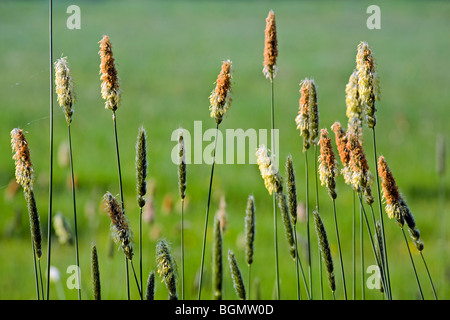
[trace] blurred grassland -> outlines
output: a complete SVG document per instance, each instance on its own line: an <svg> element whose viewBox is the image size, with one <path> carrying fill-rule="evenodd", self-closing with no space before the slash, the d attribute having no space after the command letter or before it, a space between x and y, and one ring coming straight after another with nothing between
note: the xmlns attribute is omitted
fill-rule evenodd
<svg viewBox="0 0 450 320"><path fill-rule="evenodd" d="M357 43L365 39L374 52L381 83L381 99L377 106L377 152L385 156L413 213L425 244L425 254L440 299L450 298L449 241L444 237L449 225L447 202L441 205L438 196L440 187L436 167L436 136L441 132L448 142L449 62L450 44L445 37L450 31L450 3L443 1L376 1L381 9L381 30L368 30L366 7L375 3L364 1L94 1L54 1L53 40L54 61L62 55L68 57L77 95L72 127L75 172L78 180L77 194L83 298L91 299L90 270L90 242L95 241L98 247L103 299L126 299L123 254L115 249L113 257L109 258L109 219L103 211L100 201L105 191L119 194L111 112L105 109L100 93L98 42L105 33L110 36L121 82L122 100L117 117L126 211L138 240L138 210L135 198L135 145L139 126L144 125L148 136L149 182L155 183L155 222L144 226L144 281L155 266L154 255L156 239L163 236L172 244L179 263L179 208L176 167L169 158L176 142L171 140L171 133L181 126L193 133L194 121L202 121L203 131L216 126L209 116L208 100L223 59L233 60L233 104L219 129L268 129L270 125L270 83L262 74L265 19L270 8L276 13L279 46L278 73L275 79L275 124L280 130L280 168L284 176L284 162L289 152L294 157L299 201L305 201L305 174L301 140L294 122L298 108L299 82L307 77L314 79L318 87L320 126L328 128L337 120L346 125L344 88L354 67ZM0 197L0 299L34 299L35 294L27 212L21 192L8 199L8 184L14 177L9 131L18 126L26 131L37 179L36 194L44 236L43 271L46 267L46 244L48 208L49 134L48 3L44 1L1 1L0 7L0 105L3 111L0 121L0 189L5 196ZM272 299L274 280L273 259L272 200L265 189L256 165L224 165L216 165L210 214L203 299L211 299L212 218L223 194L227 200L228 227L224 235L224 252L233 249L244 275L246 270L243 240L245 207L248 195L255 195L257 221L253 278L260 278L262 298ZM210 170L210 165L188 165L188 206L186 212L186 298L196 299L195 275L200 265L202 236ZM393 295L395 299L418 299L417 287L402 236L395 222L385 218ZM68 139L64 116L54 98L54 212L61 211L72 222L71 192L68 186L69 168L58 164L58 147ZM351 255L352 191L339 178L337 186L337 210L346 269L347 289L351 297ZM290 259L280 218L279 239L282 299L296 299L294 262ZM328 232L334 258L338 299L343 297L331 202L324 187L319 188L321 214ZM64 288L66 266L75 263L74 248L60 245L55 241L52 247L52 264L60 269ZM81 8L81 30L68 30L66 8L74 3ZM426 299L433 297L420 256L412 249ZM235 299L226 258L224 256L225 298ZM365 129L365 148L371 169L374 165L370 130ZM315 292L318 297L316 236L312 225ZM156 298L167 299L167 293L157 275ZM375 263L366 237L366 266ZM21 213L21 222L10 235L15 212ZM381 299L379 292L366 289L366 298ZM172 198L174 206L165 214L162 205ZM66 299L76 299L76 291L65 288ZM299 221L300 239L305 239L305 224ZM311 208L314 203L314 182L310 180ZM360 297L359 264L357 260L357 297ZM324 274L324 297L331 299ZM51 298L61 299L52 283ZM138 294L132 280L131 289L134 299ZM306 253L302 252L303 264L306 268ZM442 184L448 186L448 172ZM136 245L135 266L139 263Z"/></svg>

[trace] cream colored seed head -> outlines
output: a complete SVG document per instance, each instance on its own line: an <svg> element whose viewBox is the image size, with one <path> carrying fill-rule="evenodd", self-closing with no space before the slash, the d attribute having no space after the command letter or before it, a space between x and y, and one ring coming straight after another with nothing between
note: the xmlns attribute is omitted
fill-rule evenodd
<svg viewBox="0 0 450 320"><path fill-rule="evenodd" d="M282 190L282 180L277 168L275 166L269 154L269 150L262 144L257 150L256 154L257 158L257 163L259 167L261 175L263 178L266 187L270 195L275 191L276 194Z"/></svg>

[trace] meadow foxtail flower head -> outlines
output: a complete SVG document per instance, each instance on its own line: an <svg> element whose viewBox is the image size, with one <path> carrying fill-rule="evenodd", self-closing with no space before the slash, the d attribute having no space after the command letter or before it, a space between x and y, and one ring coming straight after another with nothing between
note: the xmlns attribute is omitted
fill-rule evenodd
<svg viewBox="0 0 450 320"><path fill-rule="evenodd" d="M287 179L286 183L288 198L288 204L291 221L292 225L296 226L297 218L297 197L295 177L295 172L293 164L292 156L288 155L286 163L286 173Z"/></svg>
<svg viewBox="0 0 450 320"><path fill-rule="evenodd" d="M75 96L73 86L73 82L70 69L68 65L67 57L63 57L54 62L55 70L55 82L56 88L57 100L59 104L63 109L67 123L70 124L72 120L73 110L72 106L75 101Z"/></svg>
<svg viewBox="0 0 450 320"><path fill-rule="evenodd" d="M325 265L327 271L327 275L331 291L334 292L336 289L335 283L334 268L330 247L328 240L326 231L323 223L319 213L316 209L313 213L314 217L315 226L316 232L318 237L320 250L322 254L322 259Z"/></svg>
<svg viewBox="0 0 450 320"><path fill-rule="evenodd" d="M375 64L372 52L367 42L361 42L359 44L357 50L356 65L358 80L358 94L364 113L366 122L371 129L376 125L375 110L376 112L375 104L375 100L379 100L379 94L380 92L378 75L375 71Z"/></svg>
<svg viewBox="0 0 450 320"><path fill-rule="evenodd" d="M339 122L335 122L331 127L335 134L335 139L338 151L339 156L343 166L341 173L343 176L346 184L351 185L352 175L352 170L350 166L350 151L347 144L348 142L347 135L345 131Z"/></svg>
<svg viewBox="0 0 450 320"><path fill-rule="evenodd" d="M156 247L156 255L157 271L159 275L163 278L162 281L164 282L169 293L169 300L178 300L177 289L177 279L176 264L169 245L163 238L157 242Z"/></svg>
<svg viewBox="0 0 450 320"><path fill-rule="evenodd" d="M234 254L230 249L228 252L228 257L229 265L233 281L234 287L235 290L238 296L241 300L245 300L246 293L244 284L241 272Z"/></svg>
<svg viewBox="0 0 450 320"><path fill-rule="evenodd" d="M95 243L91 243L91 272L92 280L93 292L94 300L101 300L101 291L100 276L99 269L98 256L97 249Z"/></svg>
<svg viewBox="0 0 450 320"><path fill-rule="evenodd" d="M217 78L216 86L209 97L210 103L210 116L215 119L217 124L220 124L222 121L224 116L228 110L230 106L232 101L231 94L231 81L232 77L231 73L232 63L230 60L225 60L222 64L221 70Z"/></svg>
<svg viewBox="0 0 450 320"><path fill-rule="evenodd" d="M248 265L251 265L253 261L254 246L255 230L255 202L254 198L251 194L248 198L247 203L245 221L246 248L245 250L246 254L246 260Z"/></svg>
<svg viewBox="0 0 450 320"><path fill-rule="evenodd" d="M101 90L102 97L105 101L105 108L111 110L115 112L119 106L120 101L121 97L121 93L119 85L119 80L116 69L112 49L111 43L108 36L105 35L100 42L100 49L99 53L101 60L100 67L101 81L102 79Z"/></svg>
<svg viewBox="0 0 450 320"><path fill-rule="evenodd" d="M352 133L347 133L348 140L347 147L350 151L350 163L352 170L352 185L354 190L364 195L366 201L369 205L373 203L374 199L371 190L371 186L373 182L373 177L369 169L368 163L363 149L356 135Z"/></svg>
<svg viewBox="0 0 450 320"><path fill-rule="evenodd" d="M34 171L32 163L31 163L29 146L22 129L15 128L10 132L11 138L11 143L12 149L14 153L13 158L15 161L15 175L17 183L25 189L32 189L34 182Z"/></svg>
<svg viewBox="0 0 450 320"><path fill-rule="evenodd" d="M355 70L351 75L345 89L346 97L346 107L347 105L346 113L348 120L348 132L354 133L357 137L362 143L362 133L363 112L358 92L358 74Z"/></svg>
<svg viewBox="0 0 450 320"><path fill-rule="evenodd" d="M185 150L185 146L183 133L183 129L181 128L179 129L178 148L179 164L178 171L178 175L179 191L181 199L185 199L186 187L186 167Z"/></svg>
<svg viewBox="0 0 450 320"><path fill-rule="evenodd" d="M214 236L213 253L213 288L214 292L213 294L215 300L222 300L222 287L223 275L222 252L222 229L220 225L220 219L215 215L214 222L214 231L213 238Z"/></svg>
<svg viewBox="0 0 450 320"><path fill-rule="evenodd" d="M277 168L275 166L267 148L263 145L261 145L256 152L257 159L257 163L259 167L261 175L264 181L266 188L271 196L274 190L276 194L282 191L282 179L279 173Z"/></svg>
<svg viewBox="0 0 450 320"><path fill-rule="evenodd" d="M277 69L276 66L276 62L278 54L277 41L277 34L275 16L273 10L270 10L266 19L265 37L264 54L263 70L263 74L272 81L276 74Z"/></svg>
<svg viewBox="0 0 450 320"><path fill-rule="evenodd" d="M147 175L147 140L145 128L141 127L139 129L136 147L136 168L137 190L137 198L138 204L140 208L144 207L145 203L145 196L147 189L146 177Z"/></svg>
<svg viewBox="0 0 450 320"><path fill-rule="evenodd" d="M338 175L337 162L332 148L331 141L328 135L328 131L326 129L322 129L321 131L319 143L320 144L319 167L319 173L321 184L327 187L329 195L332 199L336 199L337 195L335 188L336 184L335 179L336 175Z"/></svg>
<svg viewBox="0 0 450 320"><path fill-rule="evenodd" d="M317 144L318 133L319 129L319 117L316 87L314 80L308 79L304 79L300 84L301 87L300 92L301 96L299 102L299 109L297 117L295 119L297 125L297 129L300 129L300 134L303 138L303 151L305 151L309 148L311 144Z"/></svg>
<svg viewBox="0 0 450 320"><path fill-rule="evenodd" d="M132 231L129 226L127 219L123 211L122 207L114 196L108 191L103 198L105 206L105 209L110 217L111 221L111 227L113 235L114 241L120 244L123 251L126 256L129 260L132 260L133 254L133 236Z"/></svg>

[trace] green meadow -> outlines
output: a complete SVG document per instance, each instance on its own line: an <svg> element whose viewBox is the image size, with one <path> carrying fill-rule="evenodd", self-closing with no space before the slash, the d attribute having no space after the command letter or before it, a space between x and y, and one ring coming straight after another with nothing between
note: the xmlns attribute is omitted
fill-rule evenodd
<svg viewBox="0 0 450 320"><path fill-rule="evenodd" d="M262 73L265 20L270 9L275 11L278 36L278 71L274 80L275 126L279 131L279 171L285 178L285 160L290 153L293 157L299 203L306 202L305 159L302 150L303 142L294 120L298 113L300 82L306 78L315 79L317 90L321 129L327 127L336 153L335 139L330 127L337 120L346 128L345 86L354 69L357 44L366 40L372 49L380 79L381 95L376 114L377 154L385 157L420 229L426 259L439 299L450 299L449 204L446 200L449 178L448 171L438 175L437 139L442 135L448 148L449 134L449 66L450 3L443 1L181 1L62 1L53 4L53 61L67 55L74 81L76 99L71 130L76 187L82 299L92 299L90 251L92 241L98 246L102 299L126 299L124 252L111 239L110 220L103 207L102 197L108 191L118 196L119 191L112 112L105 109L100 90L98 42L107 34L111 40L122 92L122 102L116 113L123 182L125 211L134 234L135 246L134 265L138 267L139 211L136 198L136 143L139 126L146 128L148 142L148 188L143 227L143 270L144 286L150 271L156 270L155 247L158 238L170 242L180 272L180 203L176 162L172 162L171 155L178 142L171 136L180 126L191 132L191 164L187 164L187 184L185 210L185 299L196 299L211 165L203 161L195 165L193 154L210 148L214 138L202 136L206 130L215 128L216 124L209 111L209 97L224 59L233 61L233 102L220 127L226 145L226 130L270 129L270 82ZM35 192L43 236L42 273L46 284L50 157L50 128L49 9L47 1L0 1L0 14L0 229L0 299L36 299L35 284L28 212L22 190L14 190L14 166L9 133L14 127L23 129L29 144L36 177ZM271 299L275 298L272 198L266 190L257 165L247 160L257 150L246 148L246 164L227 163L224 147L224 162L215 166L207 237L202 299L212 299L212 265L213 219L220 206L221 198L225 198L227 223L223 235L224 299L236 299L226 253L232 249L247 285L244 218L248 195L255 197L256 228L251 298ZM373 273L360 269L359 243L360 217L357 207L356 271L352 269L352 245L353 192L338 176L336 205L348 295L360 300L363 286L366 299L384 299L380 291L361 284L361 271L366 282ZM74 228L70 168L67 161L67 123L54 95L53 215L60 211ZM390 220L383 210L393 300L421 299L403 236L395 220ZM50 283L50 299L78 299L77 290L69 289L67 268L75 263L75 245L61 244L53 232L50 263L60 271L60 281ZM278 237L281 299L297 299L295 264L290 256L278 209ZM327 231L335 266L336 300L344 298L331 199L319 181L320 213ZM311 241L313 298L322 298L332 299L324 267L318 256L317 236L311 219ZM425 299L435 299L419 252L409 243ZM303 217L297 223L300 258L307 274L306 227ZM372 132L364 126L364 148L371 171L375 175ZM371 14L365 11L371 3L380 6L381 29L369 29L366 23ZM68 29L69 5L77 5L81 11L80 29ZM364 246L365 268L376 264L364 224ZM315 204L312 148L308 154L310 165L309 199L311 211ZM167 299L167 289L156 272L155 299ZM194 125L197 120L202 126L200 150L194 148ZM140 298L130 271L130 288L132 300ZM378 218L378 200L375 182L372 189L375 197L374 210ZM353 296L353 274L356 274L356 292ZM301 299L307 299L301 279ZM323 273L319 279L319 262Z"/></svg>

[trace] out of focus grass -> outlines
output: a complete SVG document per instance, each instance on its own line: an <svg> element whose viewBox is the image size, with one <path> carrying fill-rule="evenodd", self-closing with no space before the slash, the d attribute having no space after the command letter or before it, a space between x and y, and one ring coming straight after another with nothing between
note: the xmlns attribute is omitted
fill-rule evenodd
<svg viewBox="0 0 450 320"><path fill-rule="evenodd" d="M306 77L314 78L318 87L320 126L329 128L335 120L346 124L344 87L355 66L356 45L362 40L368 41L373 50L381 80L382 99L376 107L378 152L385 156L415 217L425 243L425 255L440 299L450 298L448 240L444 236L449 226L448 205L439 207L435 151L436 135L441 132L448 138L449 62L450 45L441 35L449 34L450 4L437 1L378 1L381 11L381 30L368 30L366 25L368 1L333 1L311 2L277 1L211 1L56 1L54 5L54 59L68 55L77 94L72 129L75 171L78 181L77 199L79 222L83 298L90 299L90 242L95 241L98 247L103 299L126 299L123 254L114 248L110 258L109 218L104 214L100 200L105 191L119 194L111 112L105 109L100 93L98 42L105 33L112 41L124 99L117 113L126 210L137 240L138 212L135 197L135 144L139 126L144 125L148 135L149 181L155 184L155 222L144 226L144 280L154 267L155 241L162 236L171 243L179 260L179 216L176 167L169 158L176 142L171 141L171 133L181 125L193 134L194 121L202 121L203 131L215 126L214 120L209 118L208 98L223 59L232 59L234 68L233 104L220 129L268 129L270 125L269 81L261 74L265 19L269 10L274 9L277 20L279 47L278 72L275 82L276 125L280 130L280 165L282 174L286 156L291 152L296 167L299 201L305 201L304 160L301 150L302 142L294 123L299 99L299 82ZM29 228L25 202L21 193L8 197L8 183L15 178L9 133L15 126L26 130L37 180L36 193L46 248L48 205L49 133L48 4L44 1L1 1L0 6L0 105L3 111L0 121L0 187L4 195L0 199L0 299L34 299L35 295ZM228 226L224 236L224 249L232 249L246 275L243 241L245 204L249 194L255 195L257 223L253 275L261 280L261 298L272 299L274 284L271 199L264 187L257 166L221 164L215 170L211 215L218 209L220 196L226 195ZM188 206L186 212L186 297L196 299L195 275L200 265L202 233L210 169L209 164L188 165ZM415 299L419 295L401 233L395 222L385 218L393 295L394 299ZM67 183L69 170L58 163L58 147L67 140L66 121L55 100L55 125L54 212L61 211L72 222L71 193ZM351 252L352 192L339 179L337 206L348 288L351 288ZM290 260L281 224L279 236L282 299L296 299L294 263ZM75 262L74 248L60 245L54 240L51 263L60 269L66 299L76 299L76 291L65 288L66 268ZM328 231L336 264L338 257L330 202L325 189L320 187L321 214ZM66 8L73 3L81 8L81 30L68 30ZM208 240L203 298L211 298L211 228ZM426 298L432 298L432 293L419 255L412 249ZM316 238L313 234L314 293L318 297ZM235 299L227 264L225 270L225 298ZM365 145L370 167L374 167L370 131L366 131ZM157 275L156 298L165 299L167 294ZM340 273L336 267L337 298L343 297ZM366 265L375 263L366 237ZM380 299L380 293L366 289L366 298ZM15 212L21 216L20 224L12 228ZM61 299L52 283L51 299ZM306 235L303 222L298 227L301 239ZM331 299L324 277L324 296ZM46 252L44 248L42 266L46 269ZM358 269L357 298L361 294ZM137 299L137 293L131 281L132 295Z"/></svg>

